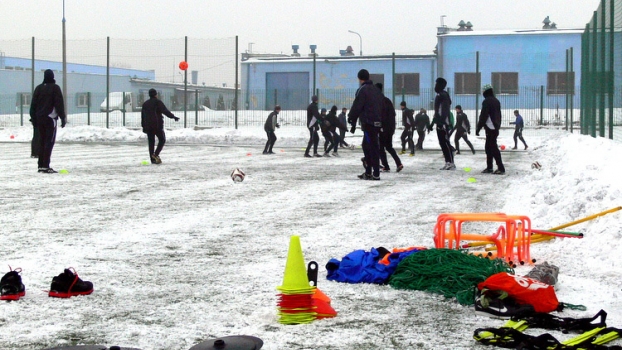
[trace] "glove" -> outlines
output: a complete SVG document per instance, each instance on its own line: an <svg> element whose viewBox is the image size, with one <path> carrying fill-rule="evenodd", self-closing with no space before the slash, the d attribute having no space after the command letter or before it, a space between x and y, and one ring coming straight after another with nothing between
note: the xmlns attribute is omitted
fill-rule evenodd
<svg viewBox="0 0 622 350"><path fill-rule="evenodd" d="M277 122L275 126L277 127L275 128L280 128L280 126Z"/></svg>
<svg viewBox="0 0 622 350"><path fill-rule="evenodd" d="M180 118L176 117L173 118L176 122L179 121Z"/></svg>
<svg viewBox="0 0 622 350"><path fill-rule="evenodd" d="M353 125L350 130L350 133L354 134L356 129L356 127L357 126Z"/></svg>
<svg viewBox="0 0 622 350"><path fill-rule="evenodd" d="M66 118L62 119L61 120L61 128L64 128L66 125Z"/></svg>

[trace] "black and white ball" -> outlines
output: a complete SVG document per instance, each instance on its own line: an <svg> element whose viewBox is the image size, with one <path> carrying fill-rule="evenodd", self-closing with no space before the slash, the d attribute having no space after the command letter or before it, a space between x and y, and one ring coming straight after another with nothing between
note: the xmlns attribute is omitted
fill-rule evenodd
<svg viewBox="0 0 622 350"><path fill-rule="evenodd" d="M238 168L235 168L231 174L231 177L234 182L241 182L243 181L245 177L245 173L243 172Z"/></svg>

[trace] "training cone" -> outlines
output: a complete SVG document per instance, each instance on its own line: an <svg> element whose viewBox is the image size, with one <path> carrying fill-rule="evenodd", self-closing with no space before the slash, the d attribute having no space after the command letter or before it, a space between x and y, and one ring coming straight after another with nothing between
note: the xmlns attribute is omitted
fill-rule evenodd
<svg viewBox="0 0 622 350"><path fill-rule="evenodd" d="M470 172L471 170L471 168L469 167L465 167L463 170L466 172Z"/></svg>
<svg viewBox="0 0 622 350"><path fill-rule="evenodd" d="M143 160L141 164L144 165L150 165L150 161L146 160Z"/></svg>
<svg viewBox="0 0 622 350"><path fill-rule="evenodd" d="M300 242L299 236L292 236L290 239L290 243L282 286L277 287L278 290L292 294L312 294L314 288L310 286Z"/></svg>
<svg viewBox="0 0 622 350"><path fill-rule="evenodd" d="M478 181L474 178L472 177L471 177L467 179L468 184L469 183L474 183Z"/></svg>
<svg viewBox="0 0 622 350"><path fill-rule="evenodd" d="M69 173L68 170L64 169L60 169L62 170L59 170L59 174L67 174Z"/></svg>
<svg viewBox="0 0 622 350"><path fill-rule="evenodd" d="M331 300L331 299L318 288L316 288L314 293L313 295L313 299L318 299L330 304Z"/></svg>
<svg viewBox="0 0 622 350"><path fill-rule="evenodd" d="M319 299L313 299L313 304L316 308L315 307L316 317L317 319L328 318L337 316L337 313L332 307L329 303Z"/></svg>

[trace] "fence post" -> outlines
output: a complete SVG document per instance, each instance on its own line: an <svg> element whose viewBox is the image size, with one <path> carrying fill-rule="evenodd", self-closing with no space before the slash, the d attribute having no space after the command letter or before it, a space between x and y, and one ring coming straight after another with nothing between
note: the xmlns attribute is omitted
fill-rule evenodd
<svg viewBox="0 0 622 350"><path fill-rule="evenodd" d="M199 107L198 109L198 104L199 98L198 100L199 89L195 90L195 126L198 125L198 113ZM236 107L236 112L237 110L237 105Z"/></svg>
<svg viewBox="0 0 622 350"><path fill-rule="evenodd" d="M565 87L564 91L565 95L565 129L567 132L568 128L568 118L569 90L570 81L569 66L569 51L570 50L566 49L565 64L566 69L565 74Z"/></svg>
<svg viewBox="0 0 622 350"><path fill-rule="evenodd" d="M573 47L571 47L570 50L570 71L572 79L571 91L570 100L570 132L573 133L574 129L573 125L574 121L574 100L576 88L574 71L573 57L574 53Z"/></svg>
<svg viewBox="0 0 622 350"><path fill-rule="evenodd" d="M187 69L185 69L184 72L184 128L188 127L187 126ZM189 37L185 36L185 52L184 61L188 63L188 38Z"/></svg>
<svg viewBox="0 0 622 350"><path fill-rule="evenodd" d="M239 58L238 47L238 37L236 34L235 41L235 61L234 59L235 67L235 79L234 86L235 90L234 94L235 110L235 129L237 129L238 125L238 108L239 110L238 103L238 84L239 76L238 78L239 71L238 56ZM250 76L250 69L249 67L247 74L248 75Z"/></svg>
<svg viewBox="0 0 622 350"><path fill-rule="evenodd" d="M20 126L22 126L24 125L23 120L23 93L20 93L19 101L20 105Z"/></svg>
<svg viewBox="0 0 622 350"><path fill-rule="evenodd" d="M395 89L396 85L395 78L395 52L393 52L392 55L392 84L392 101L395 106ZM386 92L386 87L385 90Z"/></svg>
<svg viewBox="0 0 622 350"><path fill-rule="evenodd" d="M35 88L35 37L32 37L32 50L31 69L31 93L33 93ZM63 92L66 93L68 92Z"/></svg>
<svg viewBox="0 0 622 350"><path fill-rule="evenodd" d="M274 106L272 106L273 109L278 103L278 93L277 89L274 89ZM269 110L270 110L270 108L266 108ZM269 107L271 106L267 106L265 107Z"/></svg>
<svg viewBox="0 0 622 350"><path fill-rule="evenodd" d="M125 127L126 121L126 98L125 91L123 91L122 96L122 116L123 114L122 121L122 126Z"/></svg>
<svg viewBox="0 0 622 350"><path fill-rule="evenodd" d="M481 87L480 86L481 82L479 78L479 51L476 51L476 83L475 104L475 120L478 120L479 116L479 109L478 111L479 105L479 99Z"/></svg>
<svg viewBox="0 0 622 350"><path fill-rule="evenodd" d="M110 93L110 37L107 37L107 53L106 74L106 99L105 97L106 103L106 128L109 128L109 113L110 107L109 109L110 99L109 101Z"/></svg>
<svg viewBox="0 0 622 350"><path fill-rule="evenodd" d="M91 126L90 125L90 116L91 98L91 93L89 92L87 92L87 125Z"/></svg>
<svg viewBox="0 0 622 350"><path fill-rule="evenodd" d="M540 125L543 125L544 113L544 87L542 84L540 87Z"/></svg>

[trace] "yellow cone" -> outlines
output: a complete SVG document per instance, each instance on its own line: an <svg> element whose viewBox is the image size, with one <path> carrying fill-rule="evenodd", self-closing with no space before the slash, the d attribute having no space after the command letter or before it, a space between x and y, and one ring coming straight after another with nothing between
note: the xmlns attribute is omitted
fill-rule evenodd
<svg viewBox="0 0 622 350"><path fill-rule="evenodd" d="M313 293L313 287L310 286L307 274L299 236L292 236L290 239L290 243L283 281L282 286L276 288L284 292L305 293Z"/></svg>

